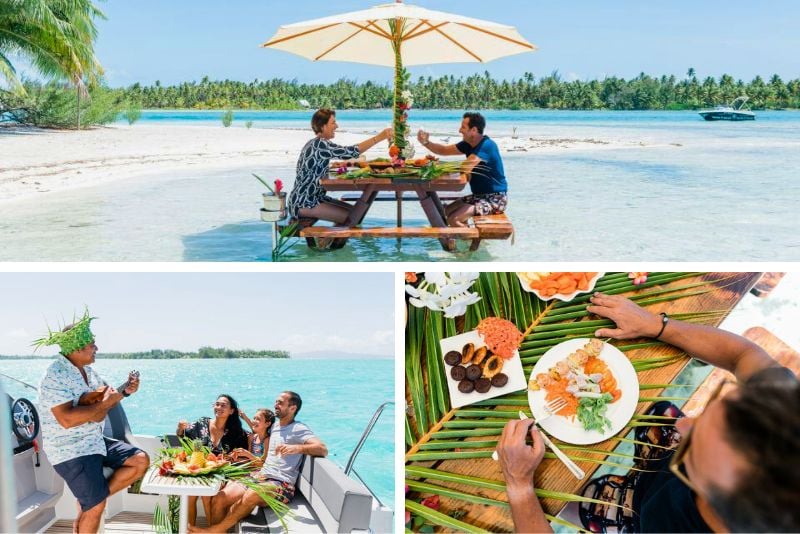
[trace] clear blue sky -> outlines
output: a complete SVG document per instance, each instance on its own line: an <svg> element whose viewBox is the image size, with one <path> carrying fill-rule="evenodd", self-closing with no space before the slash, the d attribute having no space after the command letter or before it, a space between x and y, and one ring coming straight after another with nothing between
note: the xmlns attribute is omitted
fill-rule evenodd
<svg viewBox="0 0 800 534"><path fill-rule="evenodd" d="M762 4L739 0L671 0L662 2L574 0L459 0L415 0L424 7L515 25L527 39L541 48L538 52L498 60L484 65L436 65L411 68L412 76L465 75L486 70L496 77L512 79L530 71L540 78L557 69L565 79L591 79L614 75L631 78L642 72L655 75L672 74L682 78L690 66L695 68L699 77L726 73L748 81L758 74L766 77L777 72L785 80L800 77L800 31L796 30L800 15L800 3L796 0L775 0ZM98 3L109 19L100 23L97 50L111 86L126 86L135 82L168 84L201 79L205 74L214 79L254 80L277 77L305 82L331 82L341 78L389 82L390 69L343 63L313 62L279 51L258 48L280 25L369 7L382 2L378 0L303 0L289 1L267 0L110 0Z"/></svg>
<svg viewBox="0 0 800 534"><path fill-rule="evenodd" d="M394 294L393 273L34 273L1 273L0 278L0 354L31 354L31 340L46 334L46 324L54 328L72 319L73 313L82 314L84 303L98 320L92 323L100 351L120 352L167 348L192 351L203 345L235 348L284 349L299 353L329 350L392 356L394 352ZM51 355L57 353L57 347L47 347L36 354Z"/></svg>

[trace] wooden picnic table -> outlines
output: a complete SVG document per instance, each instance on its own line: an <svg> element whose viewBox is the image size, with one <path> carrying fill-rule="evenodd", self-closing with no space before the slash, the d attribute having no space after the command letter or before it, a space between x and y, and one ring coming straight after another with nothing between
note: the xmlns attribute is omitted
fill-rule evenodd
<svg viewBox="0 0 800 534"><path fill-rule="evenodd" d="M649 287L647 291L678 289L683 297L667 301L660 299L646 307L653 312L665 312L672 316L688 313L711 312L703 324L718 325L747 293L759 279L761 273L686 273L686 277L663 284ZM408 457L420 451L419 445L433 440L430 435L447 427L447 422L459 418L459 410L450 410L423 435L417 433L412 400L407 378L407 401L410 407L409 425L419 440L412 447L407 446L406 466L419 466L502 482L503 477L498 463L489 458L455 459L428 461L416 461ZM650 340L632 340L623 342L611 341L634 362L642 358L679 358L667 366L637 372L640 384L670 384L691 360L675 347ZM441 511L446 514L457 510L464 513L459 520L481 529L492 531L513 531L513 524L508 507L471 503L461 499L441 497ZM537 488L576 494L591 477L599 465L593 462L577 462L587 475L578 481L559 460L546 458L537 470L535 479ZM463 484L435 481L439 485L480 496L507 502L505 492L485 487L468 486ZM641 415L650 405L653 398L662 394L660 389L641 390L636 413ZM554 308L554 301L545 303L528 293L523 293L523 298L532 298L533 309L539 312L535 322L539 321ZM555 516L565 504L563 500L542 499L544 511ZM529 410L519 405L519 398L525 392L512 394L506 397L516 397L517 404L500 405L481 408L495 410ZM619 442L613 438L589 447L606 451L612 451ZM423 338L419 355L406 355L412 357L421 357L422 369L428 369L426 343ZM497 440L501 431L498 427L496 437L463 438L467 441L480 440ZM632 287L621 295L634 296L645 290ZM533 364L527 366L522 358L527 379ZM457 324L457 333L465 330L462 319ZM631 429L626 427L616 437L624 437ZM497 292L507 291L507 285L498 284ZM428 375L426 370L425 379L427 385ZM652 279L658 273L650 273Z"/></svg>
<svg viewBox="0 0 800 534"><path fill-rule="evenodd" d="M478 238L478 231L474 228L450 228L447 223L443 205L438 193L462 191L468 182L468 177L464 174L453 173L428 181L424 181L412 179L368 178L353 179L337 178L321 179L321 184L327 192L361 192L360 197L356 201L352 212L343 226L351 228L361 225L366 215L381 192L394 193L397 201L398 227L396 231L374 232L379 237L438 237L444 249L450 251L455 249L454 238ZM405 192L414 192L431 226L430 229L419 228L408 231L401 230L402 222L402 204ZM364 229L360 231L354 230L350 233L344 232L334 235L328 231L325 235L329 237L365 237L371 229Z"/></svg>

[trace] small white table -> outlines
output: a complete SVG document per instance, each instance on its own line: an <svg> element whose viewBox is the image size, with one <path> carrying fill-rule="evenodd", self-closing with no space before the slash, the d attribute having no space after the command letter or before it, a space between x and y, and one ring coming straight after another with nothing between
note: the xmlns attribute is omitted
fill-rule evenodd
<svg viewBox="0 0 800 534"><path fill-rule="evenodd" d="M163 495L176 495L180 497L179 518L179 532L182 534L188 532L188 496L213 496L217 494L221 485L221 481L215 480L207 485L201 484L193 484L187 481L188 477L186 479L180 480L174 477L162 476L158 475L158 467L152 465L145 475L141 487L141 491L148 493Z"/></svg>

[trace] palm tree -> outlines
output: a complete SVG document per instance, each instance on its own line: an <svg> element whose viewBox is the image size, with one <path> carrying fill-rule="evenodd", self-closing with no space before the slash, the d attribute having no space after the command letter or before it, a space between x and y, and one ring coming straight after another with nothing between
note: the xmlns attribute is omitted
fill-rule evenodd
<svg viewBox="0 0 800 534"><path fill-rule="evenodd" d="M76 86L79 106L81 94L85 94L87 85L94 85L102 72L102 68L94 53L94 44L97 34L94 18L105 16L90 0L4 0L0 5L0 75L14 91L21 92L23 89L10 58L14 54L26 60L44 76L50 78L67 80ZM80 119L78 114L78 128Z"/></svg>

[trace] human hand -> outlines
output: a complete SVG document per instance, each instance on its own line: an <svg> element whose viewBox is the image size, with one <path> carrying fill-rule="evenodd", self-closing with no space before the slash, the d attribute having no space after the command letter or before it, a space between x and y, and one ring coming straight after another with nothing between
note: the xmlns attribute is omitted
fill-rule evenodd
<svg viewBox="0 0 800 534"><path fill-rule="evenodd" d="M420 129L418 132L417 137L418 141L422 144L425 145L429 142L430 134L424 130Z"/></svg>
<svg viewBox="0 0 800 534"><path fill-rule="evenodd" d="M247 418L247 416L243 409L239 408L238 413L239 417L240 417L246 420Z"/></svg>
<svg viewBox="0 0 800 534"><path fill-rule="evenodd" d="M136 375L133 375L132 374L127 386L124 391L126 394L130 395L138 391L140 383L140 379L137 373Z"/></svg>
<svg viewBox="0 0 800 534"><path fill-rule="evenodd" d="M382 131L380 135L383 140L390 140L392 139L394 134L393 129L392 127L387 127Z"/></svg>
<svg viewBox="0 0 800 534"><path fill-rule="evenodd" d="M184 420L180 420L178 423L178 427L177 428L178 432L177 433L181 435L185 432L186 429L190 426L188 421Z"/></svg>
<svg viewBox="0 0 800 534"><path fill-rule="evenodd" d="M122 399L123 397L122 393L110 386L108 386L104 393L102 401L107 402L115 403Z"/></svg>
<svg viewBox="0 0 800 534"><path fill-rule="evenodd" d="M284 455L299 454L303 454L303 449L302 445L298 444L288 445L290 444L280 444L276 446L274 451L276 455L282 456Z"/></svg>
<svg viewBox="0 0 800 534"><path fill-rule="evenodd" d="M545 446L533 419L526 419L522 420L511 420L505 426L497 446L498 458L509 491L520 489L530 489L532 485L534 472L542 461L545 450ZM533 446L527 445L525 441L529 433L533 441Z"/></svg>
<svg viewBox="0 0 800 534"><path fill-rule="evenodd" d="M103 401L108 386L102 386L97 389L93 391L87 392L81 395L77 404L82 406L94 404Z"/></svg>
<svg viewBox="0 0 800 534"><path fill-rule="evenodd" d="M632 301L624 297L616 295L607 295L597 292L590 299L591 304L587 307L586 311L611 320L616 324L616 328L600 328L595 333L595 337L610 337L616 339L630 339L640 337L655 337L661 329L661 318L636 304Z"/></svg>

